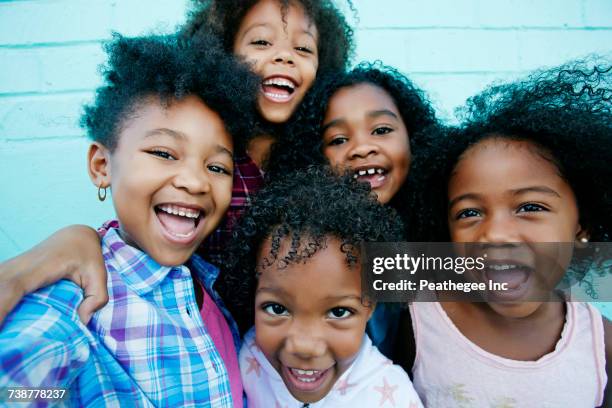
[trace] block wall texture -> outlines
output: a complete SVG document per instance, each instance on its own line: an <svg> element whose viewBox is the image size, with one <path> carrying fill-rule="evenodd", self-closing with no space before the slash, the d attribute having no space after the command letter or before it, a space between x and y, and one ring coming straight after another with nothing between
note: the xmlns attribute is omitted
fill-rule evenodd
<svg viewBox="0 0 612 408"><path fill-rule="evenodd" d="M99 203L96 198L96 189L89 180L85 168L86 139L78 124L81 104L92 100L94 88L101 82L97 68L105 59L101 44L114 30L129 36L150 32L170 32L184 20L189 4L188 0L4 0L0 5L0 262L29 248L63 225L81 223L96 226L113 215L111 202ZM556 65L568 60L596 53L612 58L612 0L353 0L354 13L340 1L356 29L357 53L356 62L380 60L401 70L428 92L441 117L452 123L454 109L490 82L518 77L536 68Z"/></svg>

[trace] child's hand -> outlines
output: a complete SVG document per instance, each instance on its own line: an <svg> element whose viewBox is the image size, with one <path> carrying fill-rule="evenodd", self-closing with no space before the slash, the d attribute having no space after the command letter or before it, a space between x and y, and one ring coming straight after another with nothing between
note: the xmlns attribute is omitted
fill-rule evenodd
<svg viewBox="0 0 612 408"><path fill-rule="evenodd" d="M102 256L99 238L97 232L90 227L74 225L62 229L28 251L18 256L0 264L0 325L8 314L25 295L34 291L63 279L71 280L82 288L84 292L84 299L79 308L78 313L83 323L87 324L95 311L102 307L108 302L107 283L107 275Z"/></svg>

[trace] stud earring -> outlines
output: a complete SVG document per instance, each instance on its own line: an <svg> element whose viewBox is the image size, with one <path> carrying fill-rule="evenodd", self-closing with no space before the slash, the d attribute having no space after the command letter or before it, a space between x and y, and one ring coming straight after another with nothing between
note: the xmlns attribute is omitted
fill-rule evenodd
<svg viewBox="0 0 612 408"><path fill-rule="evenodd" d="M101 183L100 186L98 188L98 193L97 191L99 201L103 202L104 201L105 201L107 194L107 187L102 188L102 187Z"/></svg>
<svg viewBox="0 0 612 408"><path fill-rule="evenodd" d="M581 239L580 237L580 242L584 244L588 243L588 238L584 237L582 237Z"/></svg>

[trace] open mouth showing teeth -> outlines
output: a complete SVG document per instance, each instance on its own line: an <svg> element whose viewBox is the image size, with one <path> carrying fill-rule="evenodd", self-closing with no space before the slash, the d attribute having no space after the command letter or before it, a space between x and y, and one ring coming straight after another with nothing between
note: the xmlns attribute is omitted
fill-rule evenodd
<svg viewBox="0 0 612 408"><path fill-rule="evenodd" d="M297 86L292 80L285 78L277 77L267 79L262 82L262 89L265 95L269 98L280 101L288 100L295 91Z"/></svg>
<svg viewBox="0 0 612 408"><path fill-rule="evenodd" d="M356 170L355 173L353 177L356 179L360 178L360 177L377 175L381 176L386 174L388 172L387 171L381 168L366 168L368 169L364 169Z"/></svg>
<svg viewBox="0 0 612 408"><path fill-rule="evenodd" d="M316 381L322 377L328 370L305 370L294 368L289 368L290 373L294 376L294 378L303 383L312 383Z"/></svg>
<svg viewBox="0 0 612 408"><path fill-rule="evenodd" d="M194 234L198 226L204 215L203 211L171 204L162 204L155 207L155 211L161 223L168 233L178 238L189 238Z"/></svg>
<svg viewBox="0 0 612 408"><path fill-rule="evenodd" d="M488 264L485 270L486 278L497 283L503 283L507 284L508 289L516 289L526 282L527 282L533 270L529 267L521 264L503 263L497 264Z"/></svg>

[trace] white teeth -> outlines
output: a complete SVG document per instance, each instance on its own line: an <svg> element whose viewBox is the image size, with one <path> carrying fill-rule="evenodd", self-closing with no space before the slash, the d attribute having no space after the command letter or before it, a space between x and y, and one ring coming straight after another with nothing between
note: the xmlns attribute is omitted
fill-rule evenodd
<svg viewBox="0 0 612 408"><path fill-rule="evenodd" d="M267 80L266 80L262 83L265 85L270 85L285 86L295 90L295 86L293 82L287 79L283 78L272 78Z"/></svg>
<svg viewBox="0 0 612 408"><path fill-rule="evenodd" d="M518 268L518 265L508 264L500 265L502 264L491 264L487 266L490 267L488 268L494 270L499 271L513 269Z"/></svg>
<svg viewBox="0 0 612 408"><path fill-rule="evenodd" d="M167 213L184 217L195 219L200 216L200 211L178 206L167 204L159 205L159 209Z"/></svg>
<svg viewBox="0 0 612 408"><path fill-rule="evenodd" d="M381 168L369 168L367 169L363 169L359 170L356 172L356 176L372 175L377 174L383 175L385 172L385 170Z"/></svg>

